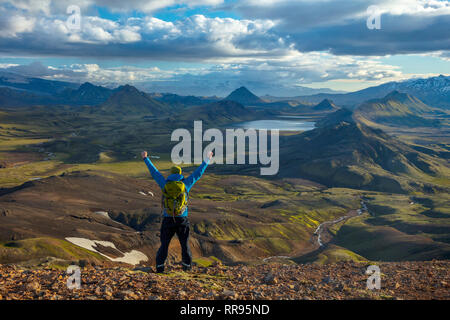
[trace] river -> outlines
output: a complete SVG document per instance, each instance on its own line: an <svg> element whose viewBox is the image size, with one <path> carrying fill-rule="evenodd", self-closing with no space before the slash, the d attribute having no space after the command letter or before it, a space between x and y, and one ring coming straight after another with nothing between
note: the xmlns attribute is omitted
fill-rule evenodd
<svg viewBox="0 0 450 320"><path fill-rule="evenodd" d="M321 240L321 235L324 230L324 226L327 225L332 225L347 219L364 214L365 212L369 213L365 202L363 198L360 201L360 208L356 210L352 210L349 212L355 212L356 214L357 215L353 214L350 213L335 220L326 221L320 224L315 231L313 235L317 237L317 244L319 248L323 247L324 245ZM279 255L281 256L273 256L267 257L263 259L263 262L266 262L272 259L290 259L294 257L292 256L283 256Z"/></svg>

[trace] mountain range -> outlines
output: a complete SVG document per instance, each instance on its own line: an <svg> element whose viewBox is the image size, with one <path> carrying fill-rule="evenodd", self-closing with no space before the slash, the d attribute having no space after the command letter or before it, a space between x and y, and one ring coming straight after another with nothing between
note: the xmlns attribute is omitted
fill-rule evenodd
<svg viewBox="0 0 450 320"><path fill-rule="evenodd" d="M86 105L96 105L100 104L104 102L115 92L121 89L120 87L114 90L109 89L101 86L97 86L90 83L86 82L76 89L67 88L60 92L55 95L55 98L63 103L63 104L79 106Z"/></svg>
<svg viewBox="0 0 450 320"><path fill-rule="evenodd" d="M399 82L391 82L350 93L321 93L285 98L275 98L267 96L263 99L257 96L244 87L240 87L229 94L225 99L235 101L247 106L252 105L278 108L283 107L318 105L326 99L339 106L354 109L360 104L368 100L382 98L394 91L408 94L433 108L448 110L450 106L450 76L440 76L423 79L415 79ZM97 105L106 101L118 88L111 89L89 83L79 84L69 82L32 78L9 72L0 72L0 107L11 107L14 103L20 106L45 104L52 105L61 104L78 106L83 105ZM149 97L160 102L180 106L191 106L207 104L221 99L217 97L199 97L191 95L183 96L171 93L151 93ZM45 99L39 97L43 95Z"/></svg>
<svg viewBox="0 0 450 320"><path fill-rule="evenodd" d="M324 113L336 111L339 107L334 104L330 99L324 99L316 104L310 104L300 103L294 100L289 100L267 101L262 99L254 94L245 87L240 87L228 95L224 100L235 101L245 106L256 107L281 112L296 112L306 114Z"/></svg>
<svg viewBox="0 0 450 320"><path fill-rule="evenodd" d="M186 96L183 96L171 93L151 93L150 96L154 99L161 102L174 106L185 107L193 106L197 106L210 103L222 100L217 97L199 97L190 95Z"/></svg>
<svg viewBox="0 0 450 320"><path fill-rule="evenodd" d="M381 125L395 127L438 127L443 123L433 116L442 114L439 109L432 108L413 96L395 91L380 99L373 99L365 102L360 105L353 111L346 108L342 108L322 118L316 124L317 127L322 127L327 125L344 121L348 122L356 120L371 126L376 126Z"/></svg>
<svg viewBox="0 0 450 320"><path fill-rule="evenodd" d="M410 127L421 127L438 126L440 122L438 120L425 118L424 116L434 113L437 110L430 107L415 97L408 94L393 91L383 98L370 100L362 104L355 109L355 118L361 121L369 121L373 123L395 126L396 125Z"/></svg>
<svg viewBox="0 0 450 320"><path fill-rule="evenodd" d="M99 107L94 109L95 111L109 114L114 113L128 115L132 115L143 114L155 116L170 113L170 107L154 99L148 94L140 91L134 87L129 85L125 85L117 88L107 99L107 100L100 104Z"/></svg>
<svg viewBox="0 0 450 320"><path fill-rule="evenodd" d="M424 182L424 175L436 176L445 171L445 162L419 151L378 129L374 129L351 119L346 111L339 110L340 117L345 116L347 121L328 122L323 126L303 134L284 137L280 142L281 147L280 152L280 174L284 176L307 178L331 186L368 189L389 192L403 193L415 190L431 190L433 186Z"/></svg>
<svg viewBox="0 0 450 320"><path fill-rule="evenodd" d="M245 87L240 87L229 94L224 100L228 100L233 101L240 103L244 105L258 105L266 103L266 101L262 100L262 99L255 95Z"/></svg>
<svg viewBox="0 0 450 320"><path fill-rule="evenodd" d="M195 120L201 120L215 126L223 124L248 120L253 120L264 115L269 116L268 112L253 110L237 102L229 100L220 100L222 101L213 102L209 104L191 107L188 111L177 115L173 119L173 121L186 121L191 123Z"/></svg>
<svg viewBox="0 0 450 320"><path fill-rule="evenodd" d="M424 79L413 79L401 82L390 82L354 92L343 94L320 94L296 97L298 101L303 101L313 103L317 103L326 98L330 99L341 106L346 106L352 109L367 100L379 98L385 96L391 92L396 90L416 97L425 103L433 107L447 110L450 109L450 76L441 75Z"/></svg>
<svg viewBox="0 0 450 320"><path fill-rule="evenodd" d="M8 72L0 72L0 87L7 87L30 92L38 94L44 94L51 95L59 93L66 89L77 89L80 85L76 83L66 82L64 81L48 80L40 78L30 77L24 76L16 73Z"/></svg>

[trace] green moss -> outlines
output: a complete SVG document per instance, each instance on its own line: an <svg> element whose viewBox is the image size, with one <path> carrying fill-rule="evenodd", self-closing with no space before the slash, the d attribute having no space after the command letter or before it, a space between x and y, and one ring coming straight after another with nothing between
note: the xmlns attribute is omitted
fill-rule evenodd
<svg viewBox="0 0 450 320"><path fill-rule="evenodd" d="M340 262L344 261L363 262L367 261L367 259L347 249L337 246L330 244L325 248L318 250L303 256L292 259L298 263L313 263L321 265L326 264Z"/></svg>
<svg viewBox="0 0 450 320"><path fill-rule="evenodd" d="M202 267L209 267L215 263L220 263L221 261L217 258L213 256L208 256L210 257L201 257L195 258L194 257L193 262Z"/></svg>
<svg viewBox="0 0 450 320"><path fill-rule="evenodd" d="M0 243L0 263L15 263L35 259L49 257L53 257L64 260L78 260L83 259L97 261L97 262L106 260L106 258L97 253L91 251L74 245L67 241L53 238L31 238L29 239Z"/></svg>

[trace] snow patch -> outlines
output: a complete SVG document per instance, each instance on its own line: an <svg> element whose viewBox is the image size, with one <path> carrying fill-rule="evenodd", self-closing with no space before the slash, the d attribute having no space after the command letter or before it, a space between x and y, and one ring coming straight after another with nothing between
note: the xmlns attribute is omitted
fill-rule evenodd
<svg viewBox="0 0 450 320"><path fill-rule="evenodd" d="M97 253L107 258L112 261L116 262L120 262L127 263L132 265L136 265L142 261L148 261L148 257L140 251L134 250L124 253L117 249L115 245L111 242L107 241L96 240L92 240L84 238L72 237L66 237L65 239L70 242L78 246ZM112 258L96 250L97 249L93 248L99 245L106 247L110 247L120 252L124 257Z"/></svg>
<svg viewBox="0 0 450 320"><path fill-rule="evenodd" d="M144 191L139 191L139 195L140 194L144 196L151 195L153 198L154 194L154 193L150 191L147 192L149 193L145 193Z"/></svg>
<svg viewBox="0 0 450 320"><path fill-rule="evenodd" d="M105 217L110 219L108 212L104 211L98 211L94 212L94 213Z"/></svg>

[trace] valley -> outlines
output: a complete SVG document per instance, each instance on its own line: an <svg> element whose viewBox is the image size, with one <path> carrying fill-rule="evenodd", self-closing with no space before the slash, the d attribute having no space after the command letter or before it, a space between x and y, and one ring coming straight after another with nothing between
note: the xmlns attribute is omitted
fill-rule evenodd
<svg viewBox="0 0 450 320"><path fill-rule="evenodd" d="M269 121L315 122L315 127L297 127L280 133L280 171L276 176L262 177L256 165L211 165L191 193L190 216L193 231L191 243L195 264L205 267L219 261L227 265L270 263L274 262L327 264L342 261L404 261L446 259L450 257L450 214L448 150L448 123L443 112L435 112L411 96L395 93L347 112L330 101L307 105L288 105L259 100L241 88L231 98L242 95L243 99L215 101L189 98L186 103L180 97L171 105L128 85L111 92L85 85L78 90L100 90L105 100L96 105L29 106L3 109L0 114L0 263L14 263L23 265L64 267L77 260L108 266L122 264L125 252L138 252L146 257L131 264L152 266L159 245L160 207L161 192L138 156L141 150L148 150L155 165L166 175L171 165L170 152L175 143L169 140L174 128L193 130L193 120L203 120L204 128L218 128L222 131L238 124ZM430 118L417 130L418 117L412 115L412 105L424 109L423 117ZM172 240L169 260L172 265L180 259L178 242ZM188 175L196 166L183 164L183 169ZM376 104L384 113L377 112L370 104ZM76 101L67 96L73 91L66 91L65 100ZM384 109L385 102L393 109Z"/></svg>

